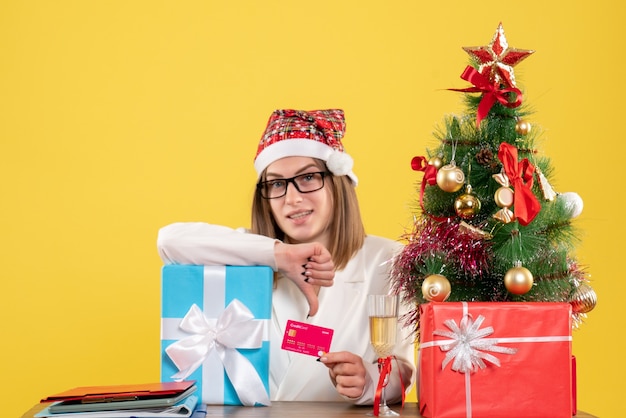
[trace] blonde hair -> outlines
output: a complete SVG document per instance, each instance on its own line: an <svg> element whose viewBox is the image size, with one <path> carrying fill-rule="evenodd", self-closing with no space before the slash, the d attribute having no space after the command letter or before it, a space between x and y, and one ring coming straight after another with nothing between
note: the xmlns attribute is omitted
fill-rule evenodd
<svg viewBox="0 0 626 418"><path fill-rule="evenodd" d="M333 257L333 261L337 270L343 270L348 262L364 244L366 234L362 220L355 188L348 176L335 176L330 174L325 177L326 187L331 187L332 216L329 227L330 234L329 251ZM285 241L285 235L276 222L268 200L261 197L260 191L257 187L254 195L252 207L251 232ZM314 159L321 169L328 170L322 160ZM265 170L260 177L260 182L265 180Z"/></svg>

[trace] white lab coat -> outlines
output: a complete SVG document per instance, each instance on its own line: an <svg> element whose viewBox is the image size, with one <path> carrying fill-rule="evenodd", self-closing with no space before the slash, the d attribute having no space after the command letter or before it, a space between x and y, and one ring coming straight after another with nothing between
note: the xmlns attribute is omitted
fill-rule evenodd
<svg viewBox="0 0 626 418"><path fill-rule="evenodd" d="M357 404L372 404L378 380L377 358L369 343L369 326L367 310L367 294L385 294L389 292L389 270L391 257L402 247L399 243L384 238L368 236L363 247L350 261L344 270L336 272L333 286L321 288L319 294L319 311L315 316L307 318L309 308L306 299L297 287L289 279L278 277L273 294L272 324L270 334L270 399L276 401L340 401L347 398L340 396L332 385L327 368L313 357L280 349L286 323L289 319L334 329L331 351L349 351L362 357L367 368L368 376L365 391L359 399L348 399ZM276 270L274 258L274 239L220 226L203 223L175 223L162 228L159 232L157 243L159 254L165 263L209 265L267 265ZM399 336L394 353L397 359L393 364L390 380L385 390L388 403L401 400L401 375L407 392L415 378L414 348L411 330L399 326Z"/></svg>

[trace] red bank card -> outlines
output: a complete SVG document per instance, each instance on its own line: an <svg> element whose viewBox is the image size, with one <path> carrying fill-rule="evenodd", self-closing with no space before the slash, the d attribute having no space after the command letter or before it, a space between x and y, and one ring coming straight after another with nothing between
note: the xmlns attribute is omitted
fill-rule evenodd
<svg viewBox="0 0 626 418"><path fill-rule="evenodd" d="M330 351L330 347L333 334L333 330L331 329L300 322L288 320L285 330L281 348L287 350L313 356L318 357Z"/></svg>

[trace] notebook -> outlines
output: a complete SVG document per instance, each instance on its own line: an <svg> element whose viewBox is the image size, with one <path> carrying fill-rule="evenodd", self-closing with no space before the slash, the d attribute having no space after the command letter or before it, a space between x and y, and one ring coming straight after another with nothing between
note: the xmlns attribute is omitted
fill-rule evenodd
<svg viewBox="0 0 626 418"><path fill-rule="evenodd" d="M196 390L195 381L186 381L182 382L170 382L128 385L96 386L79 387L47 397L42 402L57 401L48 408L53 413L83 412L165 407L174 405L185 399Z"/></svg>

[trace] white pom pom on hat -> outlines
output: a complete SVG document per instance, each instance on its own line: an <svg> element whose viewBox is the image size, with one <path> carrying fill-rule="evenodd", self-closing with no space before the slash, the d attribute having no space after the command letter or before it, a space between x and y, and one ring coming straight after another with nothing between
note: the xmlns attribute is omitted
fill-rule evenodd
<svg viewBox="0 0 626 418"><path fill-rule="evenodd" d="M350 176L354 162L351 156L344 152L333 150L326 161L327 166L330 171L335 175L346 175Z"/></svg>
<svg viewBox="0 0 626 418"><path fill-rule="evenodd" d="M259 176L270 164L279 159L292 156L300 156L320 159L325 162L330 172L338 176L347 175L356 186L359 180L352 171L353 165L353 160L344 150L341 140L345 133L345 119L343 110L339 109L314 110L308 111L286 109L274 110L270 117L264 133L260 141L254 163L255 169Z"/></svg>

